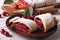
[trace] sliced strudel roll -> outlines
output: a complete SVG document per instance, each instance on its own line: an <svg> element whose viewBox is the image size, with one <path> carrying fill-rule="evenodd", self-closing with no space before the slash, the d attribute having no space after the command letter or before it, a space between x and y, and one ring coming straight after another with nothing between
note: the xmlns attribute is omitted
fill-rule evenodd
<svg viewBox="0 0 60 40"><path fill-rule="evenodd" d="M35 22L35 21L29 19L21 18L13 22L14 27L15 27L20 30L22 30L24 32L30 33L36 31L38 27L38 26Z"/></svg>
<svg viewBox="0 0 60 40"><path fill-rule="evenodd" d="M48 14L44 14L35 16L34 21L38 24L40 29L44 32L46 32L50 29L54 27L55 23L54 18L51 14L47 13Z"/></svg>

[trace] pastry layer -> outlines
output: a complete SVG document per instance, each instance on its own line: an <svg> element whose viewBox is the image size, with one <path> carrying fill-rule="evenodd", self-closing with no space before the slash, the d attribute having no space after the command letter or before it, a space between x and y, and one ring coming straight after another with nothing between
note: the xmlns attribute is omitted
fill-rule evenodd
<svg viewBox="0 0 60 40"><path fill-rule="evenodd" d="M56 4L56 0L45 0L47 6L48 5Z"/></svg>
<svg viewBox="0 0 60 40"><path fill-rule="evenodd" d="M27 2L32 6L36 5L34 6L39 7L50 5L56 4L56 0L23 0Z"/></svg>
<svg viewBox="0 0 60 40"><path fill-rule="evenodd" d="M10 16L15 15L17 14L20 13L23 15L25 14L25 9L18 9L18 10L13 7L13 5L9 4L4 4L2 8L4 8L2 9L10 14L8 15L12 15Z"/></svg>
<svg viewBox="0 0 60 40"><path fill-rule="evenodd" d="M54 19L54 18L51 14L47 13L48 14L44 14L35 16L34 20L37 18L41 20L43 24L44 30L44 32L46 32L50 29L53 28L55 24Z"/></svg>
<svg viewBox="0 0 60 40"><path fill-rule="evenodd" d="M15 20L20 19L20 17L15 17L11 19L10 19L9 23L12 22L17 21Z"/></svg>
<svg viewBox="0 0 60 40"><path fill-rule="evenodd" d="M22 18L19 19L13 22L18 22L23 24L27 26L25 27L27 27L31 30L30 33L36 31L38 27L38 26L33 20Z"/></svg>

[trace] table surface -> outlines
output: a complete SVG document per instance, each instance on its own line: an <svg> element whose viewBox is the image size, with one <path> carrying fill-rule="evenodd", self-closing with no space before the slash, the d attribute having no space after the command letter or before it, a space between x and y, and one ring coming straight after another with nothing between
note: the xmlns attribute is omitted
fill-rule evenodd
<svg viewBox="0 0 60 40"><path fill-rule="evenodd" d="M57 29L55 33L44 39L34 39L23 37L19 35L14 32L10 31L6 26L6 22L7 18L10 18L8 17L0 18L0 31L2 28L9 32L12 36L13 37L7 37L3 35L0 33L0 40L60 40L60 8L57 13L54 15L52 16L55 16L59 22L58 23ZM0 8L1 13L2 11L2 9ZM0 2L5 1L3 0L1 1ZM0 6L1 8L1 4Z"/></svg>

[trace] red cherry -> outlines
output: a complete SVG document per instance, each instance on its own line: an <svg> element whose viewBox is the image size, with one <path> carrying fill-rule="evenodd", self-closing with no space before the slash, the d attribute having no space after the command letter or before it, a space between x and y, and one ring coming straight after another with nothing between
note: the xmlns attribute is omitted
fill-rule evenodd
<svg viewBox="0 0 60 40"><path fill-rule="evenodd" d="M9 34L6 30L4 33L5 36L9 36Z"/></svg>
<svg viewBox="0 0 60 40"><path fill-rule="evenodd" d="M11 35L9 35L9 33L3 29L1 29L1 32L3 35L11 37Z"/></svg>
<svg viewBox="0 0 60 40"><path fill-rule="evenodd" d="M28 7L30 5L26 2L25 2L22 4L26 7Z"/></svg>
<svg viewBox="0 0 60 40"><path fill-rule="evenodd" d="M29 3L23 0L19 0L19 3L23 5L24 7L28 7L29 5Z"/></svg>
<svg viewBox="0 0 60 40"><path fill-rule="evenodd" d="M26 31L29 33L31 30Z"/></svg>
<svg viewBox="0 0 60 40"><path fill-rule="evenodd" d="M21 1L25 1L23 0L18 0Z"/></svg>
<svg viewBox="0 0 60 40"><path fill-rule="evenodd" d="M27 18L27 16L22 16L22 18Z"/></svg>
<svg viewBox="0 0 60 40"><path fill-rule="evenodd" d="M28 15L27 19L31 19L30 15L29 17Z"/></svg>
<svg viewBox="0 0 60 40"><path fill-rule="evenodd" d="M0 19L2 17L1 13L0 15Z"/></svg>
<svg viewBox="0 0 60 40"><path fill-rule="evenodd" d="M15 9L19 9L19 7L16 3L14 6Z"/></svg>
<svg viewBox="0 0 60 40"><path fill-rule="evenodd" d="M3 29L1 29L1 33L4 34L5 30Z"/></svg>
<svg viewBox="0 0 60 40"><path fill-rule="evenodd" d="M35 16L30 17L32 18L33 21Z"/></svg>
<svg viewBox="0 0 60 40"><path fill-rule="evenodd" d="M32 17L28 16L27 19L29 19L34 20L34 16L30 16Z"/></svg>
<svg viewBox="0 0 60 40"><path fill-rule="evenodd" d="M7 12L3 12L2 16L3 14L3 16L7 16L8 13Z"/></svg>

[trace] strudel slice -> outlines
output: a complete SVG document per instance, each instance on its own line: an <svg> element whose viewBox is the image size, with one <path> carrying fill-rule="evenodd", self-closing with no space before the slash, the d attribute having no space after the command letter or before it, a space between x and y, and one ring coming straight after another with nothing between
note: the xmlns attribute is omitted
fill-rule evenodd
<svg viewBox="0 0 60 40"><path fill-rule="evenodd" d="M25 9L16 9L11 5L13 4L4 4L2 8L3 8L4 11L8 12L10 16L18 14L20 14L24 15L25 13ZM21 6L20 8L22 8Z"/></svg>
<svg viewBox="0 0 60 40"><path fill-rule="evenodd" d="M21 18L13 22L14 27L15 27L20 30L22 30L24 32L30 33L36 31L38 27L38 26L35 22L35 21L29 19Z"/></svg>
<svg viewBox="0 0 60 40"><path fill-rule="evenodd" d="M47 13L48 14L44 14L35 16L34 21L38 24L40 29L44 32L46 32L50 29L54 27L55 23L54 18L51 14Z"/></svg>

